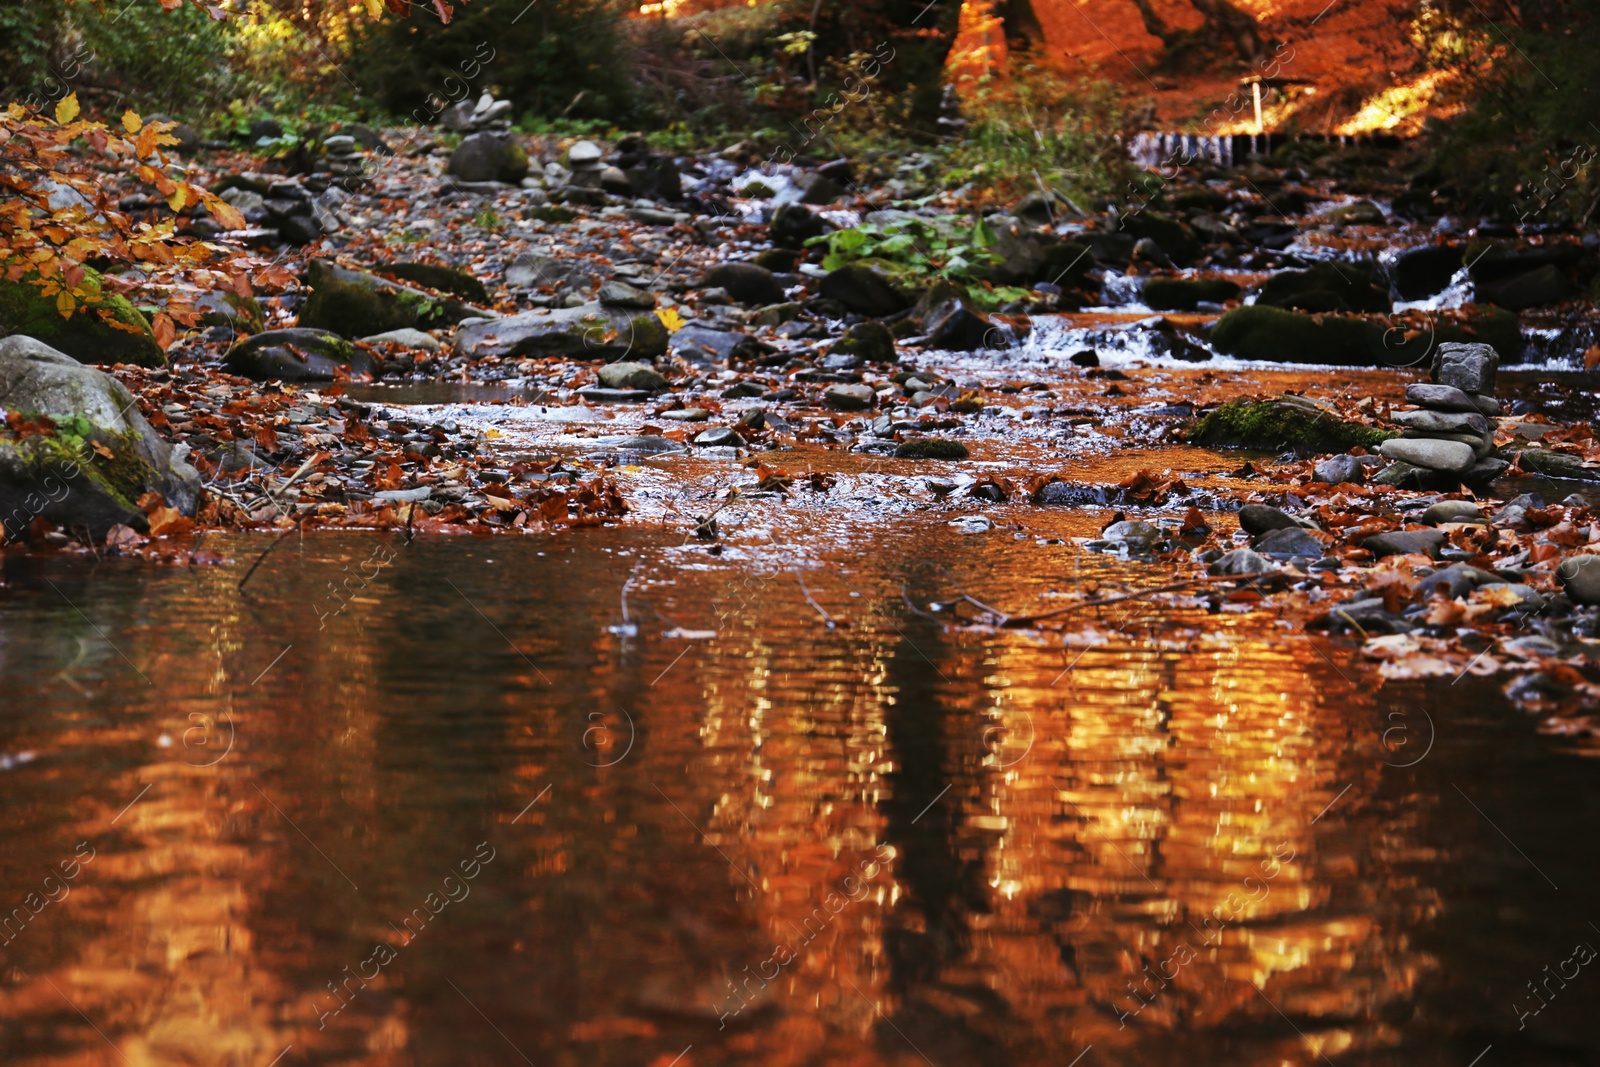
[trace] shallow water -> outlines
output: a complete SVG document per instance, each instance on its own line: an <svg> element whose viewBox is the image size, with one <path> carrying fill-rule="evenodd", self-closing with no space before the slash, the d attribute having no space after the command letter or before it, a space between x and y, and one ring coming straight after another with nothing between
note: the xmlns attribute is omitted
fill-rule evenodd
<svg viewBox="0 0 1600 1067"><path fill-rule="evenodd" d="M717 555L664 529L582 530L551 538L421 538L326 533L282 542L239 593L235 586L266 539L211 538L229 564L191 568L10 558L0 605L1 904L25 910L0 936L0 1059L9 1064L936 1064L1452 1064L1595 1063L1593 968L1550 982L1578 942L1596 943L1593 767L1504 704L1493 681L1384 684L1349 652L1261 613L1121 605L1082 613L1068 636L946 628L911 609L966 593L1012 611L1060 605L1049 593L1165 576L1004 528L969 536L910 519L781 545L749 529ZM1548 983L1548 1008L1531 1012L1530 980Z"/></svg>

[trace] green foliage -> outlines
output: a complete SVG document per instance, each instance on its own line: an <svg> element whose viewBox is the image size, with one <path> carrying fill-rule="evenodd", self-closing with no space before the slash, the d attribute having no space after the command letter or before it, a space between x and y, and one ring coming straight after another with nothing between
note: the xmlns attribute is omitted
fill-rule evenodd
<svg viewBox="0 0 1600 1067"><path fill-rule="evenodd" d="M941 279L954 282L974 282L999 259L989 250L997 238L983 219L968 219L957 216L938 216L929 218L913 217L882 225L867 223L811 239L807 245L825 244L829 251L821 266L830 271L864 258L890 262L925 283Z"/></svg>
<svg viewBox="0 0 1600 1067"><path fill-rule="evenodd" d="M968 183L997 198L1013 199L1044 186L1056 188L1075 198L1089 198L1125 184L1133 169L1115 132L1123 128L1122 104L1116 90L1108 83L1083 80L1073 83L1045 70L1024 69L1005 85L981 86L966 109L969 125L962 140L952 149L949 184Z"/></svg>
<svg viewBox="0 0 1600 1067"><path fill-rule="evenodd" d="M633 92L620 18L626 9L620 0L542 0L531 6L524 0L475 0L457 9L451 23L443 24L420 9L408 20L390 19L357 28L352 38L351 75L363 92L391 111L421 121L458 100L473 99L487 89L514 103L519 113L576 118L614 118L630 112Z"/></svg>
<svg viewBox="0 0 1600 1067"><path fill-rule="evenodd" d="M1471 208L1524 223L1591 224L1600 208L1600 174L1591 164L1600 152L1600 96L1593 91L1594 47L1600 36L1600 12L1590 0L1528 0L1519 6L1519 20L1488 24L1478 5L1446 3L1430 9L1414 24L1434 68L1449 72L1466 108L1460 116L1433 126L1434 178L1450 198Z"/></svg>

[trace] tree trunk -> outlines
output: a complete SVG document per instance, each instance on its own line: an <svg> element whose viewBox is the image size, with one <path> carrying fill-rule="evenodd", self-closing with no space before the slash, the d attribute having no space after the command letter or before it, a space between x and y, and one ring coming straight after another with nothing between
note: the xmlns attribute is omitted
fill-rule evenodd
<svg viewBox="0 0 1600 1067"><path fill-rule="evenodd" d="M1251 15L1235 7L1227 0L1188 0L1204 17L1205 21L1199 32L1206 38L1214 40L1219 31L1229 37L1241 58L1250 59L1263 51L1256 21Z"/></svg>
<svg viewBox="0 0 1600 1067"><path fill-rule="evenodd" d="M1150 0L1131 0L1139 12L1146 31L1162 41L1163 45L1169 48L1177 43L1182 34L1169 28L1154 10Z"/></svg>
<svg viewBox="0 0 1600 1067"><path fill-rule="evenodd" d="M1008 52L1015 54L1039 50L1043 42L1043 29L1035 11L1032 0L998 0L995 13L1002 19Z"/></svg>

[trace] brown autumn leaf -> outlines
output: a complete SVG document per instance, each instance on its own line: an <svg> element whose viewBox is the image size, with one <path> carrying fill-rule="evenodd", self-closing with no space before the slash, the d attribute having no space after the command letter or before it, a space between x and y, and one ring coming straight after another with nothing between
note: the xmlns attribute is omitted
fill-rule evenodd
<svg viewBox="0 0 1600 1067"><path fill-rule="evenodd" d="M1586 370L1594 370L1600 363L1600 344L1596 344L1590 346L1584 355L1583 360L1584 366Z"/></svg>
<svg viewBox="0 0 1600 1067"><path fill-rule="evenodd" d="M192 531L194 527L194 521L170 507L163 505L154 510L147 516L152 536L177 536Z"/></svg>

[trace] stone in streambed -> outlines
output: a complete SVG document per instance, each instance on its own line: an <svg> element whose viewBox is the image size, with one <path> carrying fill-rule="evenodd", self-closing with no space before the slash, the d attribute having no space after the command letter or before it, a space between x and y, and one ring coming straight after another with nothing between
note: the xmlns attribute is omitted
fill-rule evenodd
<svg viewBox="0 0 1600 1067"><path fill-rule="evenodd" d="M383 343L394 344L413 349L429 352L437 352L443 349L442 343L429 334L415 329L406 328L387 332L359 339L367 343Z"/></svg>
<svg viewBox="0 0 1600 1067"><path fill-rule="evenodd" d="M186 462L187 445L176 451L162 439L138 411L132 395L114 379L33 338L13 335L0 341L0 407L35 422L41 415L56 422L55 435L38 434L0 439L0 540L21 535L37 516L69 529L85 529L97 539L117 523L145 530L148 523L137 502L144 493L155 491L183 515L193 516L202 489L198 472Z"/></svg>
<svg viewBox="0 0 1600 1067"><path fill-rule="evenodd" d="M1421 554L1436 557L1447 538L1443 530L1424 530L1394 531L1372 535L1361 540L1359 546L1372 552L1378 557L1392 555Z"/></svg>
<svg viewBox="0 0 1600 1067"><path fill-rule="evenodd" d="M597 295L598 302L607 307L647 310L652 309L656 306L656 296L620 280L613 279L602 284Z"/></svg>
<svg viewBox="0 0 1600 1067"><path fill-rule="evenodd" d="M1464 500L1449 500L1436 503L1428 507L1423 514L1422 522L1432 525L1467 522L1477 523L1482 521L1482 511L1478 504Z"/></svg>
<svg viewBox="0 0 1600 1067"><path fill-rule="evenodd" d="M472 134L465 138L452 154L448 165L449 175L470 182L498 181L513 184L519 183L528 174L528 158L526 152L509 133L485 131Z"/></svg>
<svg viewBox="0 0 1600 1067"><path fill-rule="evenodd" d="M1208 573L1221 576L1243 576L1263 573L1275 569L1275 564L1260 554L1249 548L1239 548L1226 553L1212 563L1208 568Z"/></svg>
<svg viewBox="0 0 1600 1067"><path fill-rule="evenodd" d="M307 280L311 290L297 320L298 327L328 330L347 337L361 337L404 328L428 329L493 314L447 297L430 293L370 274L341 267L325 257L310 261L307 271Z"/></svg>
<svg viewBox="0 0 1600 1067"><path fill-rule="evenodd" d="M950 460L962 460L969 457L968 447L959 441L937 438L917 438L902 442L895 448L894 455L899 458Z"/></svg>
<svg viewBox="0 0 1600 1067"><path fill-rule="evenodd" d="M1347 483L1360 483L1365 480L1365 466L1359 457L1347 454L1334 456L1315 465L1313 476L1315 482L1337 485Z"/></svg>
<svg viewBox="0 0 1600 1067"><path fill-rule="evenodd" d="M1420 591L1424 598L1441 589L1452 599L1469 594L1478 587L1497 584L1505 584L1505 580L1494 574L1463 563L1458 563L1432 571L1421 580Z"/></svg>
<svg viewBox="0 0 1600 1067"><path fill-rule="evenodd" d="M897 359L894 337L887 327L877 322L862 322L849 327L839 341L830 349L830 353L852 356L867 362L882 363L894 363Z"/></svg>
<svg viewBox="0 0 1600 1067"><path fill-rule="evenodd" d="M702 289L719 288L725 290L732 299L741 304L749 306L765 306L784 302L786 298L783 285L771 271L751 263L726 263L713 268L704 275L699 284Z"/></svg>
<svg viewBox="0 0 1600 1067"><path fill-rule="evenodd" d="M1290 559L1299 558L1320 559L1325 553L1321 542L1305 530L1297 526L1271 530L1255 540L1253 547L1256 552L1266 557L1276 559Z"/></svg>
<svg viewBox="0 0 1600 1067"><path fill-rule="evenodd" d="M1566 594L1573 602L1582 605L1600 605L1600 555L1583 554L1563 560L1556 570Z"/></svg>
<svg viewBox="0 0 1600 1067"><path fill-rule="evenodd" d="M460 297L465 300L482 304L489 304L490 296L482 281L465 271L429 263L402 262L382 265L376 268L404 281L412 282L430 289Z"/></svg>
<svg viewBox="0 0 1600 1067"><path fill-rule="evenodd" d="M1386 286L1364 269L1350 263L1318 263L1308 269L1284 271L1273 276L1265 283L1257 299L1257 306L1269 306L1318 313L1345 311L1385 313L1391 309Z"/></svg>
<svg viewBox="0 0 1600 1067"><path fill-rule="evenodd" d="M693 444L702 447L735 447L743 444L743 439L732 429L725 427L716 427L705 431L694 438Z"/></svg>
<svg viewBox="0 0 1600 1067"><path fill-rule="evenodd" d="M1196 422L1186 438L1190 444L1212 447L1248 448L1275 451L1288 448L1301 455L1310 455L1345 452L1354 447L1373 448L1391 435L1387 432L1341 419L1335 414L1299 398L1285 397L1269 400L1240 399L1225 403Z"/></svg>
<svg viewBox="0 0 1600 1067"><path fill-rule="evenodd" d="M649 392L661 392L670 389L670 384L665 377L646 364L634 362L618 362L608 364L600 368L598 375L601 384L607 388L623 390L643 390Z"/></svg>
<svg viewBox="0 0 1600 1067"><path fill-rule="evenodd" d="M1101 539L1106 541L1140 545L1146 546L1162 539L1163 535L1159 528L1151 524L1136 520L1124 520L1112 524L1102 531Z"/></svg>
<svg viewBox="0 0 1600 1067"><path fill-rule="evenodd" d="M1398 411L1391 413L1391 421L1404 428L1431 434L1455 434L1466 433L1480 436L1489 433L1489 425L1485 417L1475 412L1420 409L1415 411Z"/></svg>
<svg viewBox="0 0 1600 1067"><path fill-rule="evenodd" d="M1468 394L1492 395L1495 390L1496 376L1499 364L1499 357L1494 348L1486 344L1448 342L1438 345L1432 364L1432 377L1440 384L1452 386Z"/></svg>
<svg viewBox="0 0 1600 1067"><path fill-rule="evenodd" d="M1349 366L1375 365L1396 357L1385 346L1386 332L1383 326L1363 320L1332 315L1311 315L1258 304L1233 309L1221 317L1213 328L1209 340L1219 352L1242 359Z"/></svg>
<svg viewBox="0 0 1600 1067"><path fill-rule="evenodd" d="M1262 504L1246 504L1239 510L1239 526L1254 537L1277 529L1300 528L1302 524L1281 509Z"/></svg>
<svg viewBox="0 0 1600 1067"><path fill-rule="evenodd" d="M1143 302L1152 309L1164 311L1194 311L1201 302L1220 304L1238 298L1241 286L1227 279L1199 279L1168 277L1155 277L1146 282L1142 292Z"/></svg>
<svg viewBox="0 0 1600 1067"><path fill-rule="evenodd" d="M1480 410L1477 402L1473 396L1453 386L1427 383L1407 385L1405 392L1406 398L1409 403L1438 411L1457 412L1476 412Z"/></svg>
<svg viewBox="0 0 1600 1067"><path fill-rule="evenodd" d="M882 317L904 310L912 305L912 299L901 287L888 269L866 260L843 266L829 273L819 285L820 296L838 301L851 311L870 317Z"/></svg>
<svg viewBox="0 0 1600 1067"><path fill-rule="evenodd" d="M868 385L842 384L828 387L823 394L823 402L831 407L842 410L862 410L872 408L875 397L874 391Z"/></svg>
<svg viewBox="0 0 1600 1067"><path fill-rule="evenodd" d="M163 367L167 360L148 321L126 298L103 290L101 273L86 267L78 287L83 293L73 313L64 319L58 308L56 295L44 296L35 276L25 276L23 280L11 281L0 271L0 334L19 334L34 338L84 363L128 363L146 367Z"/></svg>
<svg viewBox="0 0 1600 1067"><path fill-rule="evenodd" d="M1392 438L1379 445L1379 451L1385 458L1402 461L1412 465L1440 471L1457 472L1465 471L1476 462L1477 457L1471 446L1460 442L1425 439Z"/></svg>
<svg viewBox="0 0 1600 1067"><path fill-rule="evenodd" d="M223 358L223 369L229 373L257 380L307 381L332 379L344 372L359 375L371 374L374 368L369 355L332 331L304 328L293 328L269 331L255 335L233 346Z"/></svg>

